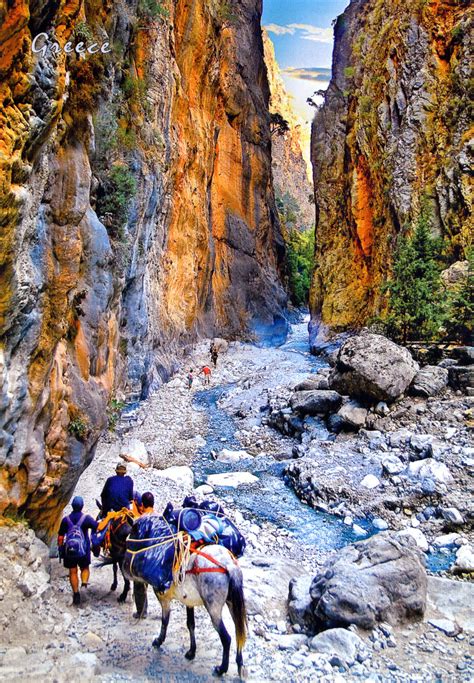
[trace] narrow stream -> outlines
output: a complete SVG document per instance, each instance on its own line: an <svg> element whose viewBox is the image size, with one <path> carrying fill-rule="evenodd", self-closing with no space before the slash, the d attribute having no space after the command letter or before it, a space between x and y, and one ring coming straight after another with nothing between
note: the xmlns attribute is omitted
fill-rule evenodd
<svg viewBox="0 0 474 683"><path fill-rule="evenodd" d="M208 430L206 443L199 451L193 465L197 484L205 483L208 475L233 471L246 471L258 477L258 483L235 488L223 487L218 489L220 496L226 501L249 513L260 523L270 521L278 527L292 532L302 543L315 546L322 551L337 549L378 532L367 519L355 520L356 524L365 531L365 536L356 533L352 526L346 525L340 517L315 510L302 503L292 490L284 483L283 472L289 461L276 461L270 456L249 457L234 464L224 463L214 459L212 455L223 449L238 450L243 448L236 435L238 428L232 416L218 406L218 401L235 387L230 384L197 392L194 399L195 406L206 413L208 420ZM309 353L307 326L305 322L293 325L286 341L277 345L279 349L298 354L298 365L303 361L305 372L315 372L327 365L326 361ZM453 551L442 549L432 554L427 554L427 567L432 573L447 570L455 557ZM270 346L267 336L266 347Z"/></svg>
<svg viewBox="0 0 474 683"><path fill-rule="evenodd" d="M242 510L247 510L260 523L268 521L283 529L289 530L304 543L325 551L342 547L361 538L353 529L336 516L315 510L302 503L292 490L284 483L283 472L289 461L276 461L270 456L249 457L234 464L219 462L211 456L224 448L239 450L242 446L236 436L237 426L232 416L218 406L218 402L225 394L233 389L233 384L196 392L194 402L197 408L204 411L208 418L208 430L206 443L199 451L193 465L197 483L205 483L208 475L232 471L246 471L258 477L259 483L236 488L224 487L218 489L223 499L233 503ZM297 354L299 365L303 362L305 371L314 372L327 365L326 361L309 354L307 320L293 326L287 340L278 346L279 349ZM376 532L367 520L357 520L357 524L366 530L366 537ZM267 337L265 346L272 346Z"/></svg>

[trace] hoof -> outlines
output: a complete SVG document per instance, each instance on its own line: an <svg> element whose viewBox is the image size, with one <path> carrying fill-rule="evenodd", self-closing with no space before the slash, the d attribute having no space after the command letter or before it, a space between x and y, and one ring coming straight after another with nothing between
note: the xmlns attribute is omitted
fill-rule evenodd
<svg viewBox="0 0 474 683"><path fill-rule="evenodd" d="M238 675L240 680L246 680L247 678L247 671L245 666L241 665L239 666L238 667Z"/></svg>
<svg viewBox="0 0 474 683"><path fill-rule="evenodd" d="M217 677L219 677L223 676L226 672L221 666L216 666L213 671L213 675Z"/></svg>
<svg viewBox="0 0 474 683"><path fill-rule="evenodd" d="M122 594L117 598L117 602L120 603L124 603L126 600L127 596Z"/></svg>
<svg viewBox="0 0 474 683"><path fill-rule="evenodd" d="M196 651L194 650L190 650L185 653L185 658L188 660L192 660L194 659L196 655Z"/></svg>
<svg viewBox="0 0 474 683"><path fill-rule="evenodd" d="M134 612L133 614L133 618L138 619L145 619L147 618L147 614L146 612L144 613Z"/></svg>
<svg viewBox="0 0 474 683"><path fill-rule="evenodd" d="M163 641L158 637L154 639L152 643L152 646L158 649L161 647Z"/></svg>

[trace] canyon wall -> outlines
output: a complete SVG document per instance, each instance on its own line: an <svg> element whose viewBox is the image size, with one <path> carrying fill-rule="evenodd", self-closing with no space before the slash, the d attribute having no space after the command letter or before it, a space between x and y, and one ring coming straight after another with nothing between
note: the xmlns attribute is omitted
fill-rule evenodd
<svg viewBox="0 0 474 683"><path fill-rule="evenodd" d="M379 286L388 275L398 235L409 227L421 210L427 211L434 231L446 239L448 260L463 259L464 249L472 238L472 132L469 100L472 94L472 10L466 0L353 0L336 22L332 78L322 107L317 113L313 124L312 143L316 209L316 265L311 294L313 336L323 324L338 329L361 326L384 307Z"/></svg>
<svg viewBox="0 0 474 683"><path fill-rule="evenodd" d="M281 115L288 124L289 130L282 135L275 131L272 136L272 166L275 190L277 196L282 197L286 194L290 195L299 207L301 227L308 229L314 225L314 213L313 190L308 167L304 158L304 147L309 150L309 131L306 135L304 122L296 114L291 97L286 90L275 55L274 46L267 32L263 29L264 56L267 69L270 91L270 113Z"/></svg>
<svg viewBox="0 0 474 683"><path fill-rule="evenodd" d="M280 316L286 297L279 283L284 253L273 197L268 106L269 94L260 26L261 0L134 1L117 4L95 0L66 0L62 4L35 0L14 0L0 11L0 149L1 153L0 332L0 513L25 515L40 535L50 537L82 471L93 456L94 447L118 396L142 397L171 373L176 351L201 334L237 335L256 322L271 323ZM110 51L82 54L51 51L33 55L31 39L44 31L62 47L110 43Z"/></svg>

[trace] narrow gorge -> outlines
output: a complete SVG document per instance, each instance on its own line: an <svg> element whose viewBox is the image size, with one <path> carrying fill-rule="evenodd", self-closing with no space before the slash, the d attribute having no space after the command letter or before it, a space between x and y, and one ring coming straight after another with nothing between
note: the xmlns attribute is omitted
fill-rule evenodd
<svg viewBox="0 0 474 683"><path fill-rule="evenodd" d="M67 2L57 8L43 2L15 2L2 16L2 140L3 208L1 337L2 341L2 511L24 513L39 532L50 534L107 421L107 411L117 391L141 399L171 375L178 350L200 335L236 336L257 322L270 324L282 317L286 299L282 284L284 249L276 213L271 174L271 148L268 109L269 92L260 31L261 3L249 0L230 10L225 2L131 3L115 8L97 3ZM60 43L111 44L111 53L54 55L47 43L40 60L31 50L32 36L53 32Z"/></svg>
<svg viewBox="0 0 474 683"><path fill-rule="evenodd" d="M97 682L206 681L226 646L221 627L226 624L232 639L228 678L302 683L359 680L394 683L471 681L474 675L474 345L474 277L472 89L473 9L468 0L303 0L293 6L276 0L6 0L0 7L0 678L5 681ZM227 606L238 589L248 618L243 669L234 653L237 636L226 608L223 622L196 609L197 655L186 583L201 573L195 560L205 546L223 551L219 530L199 538L185 527L172 534L172 589L185 595L171 622L166 644L158 633L163 612L148 583L148 614L139 611L136 576L124 570L133 590L122 601L111 586L111 526L80 587L65 561L62 519L78 496L85 512L100 520L106 507L100 493L119 465L132 477L134 494L154 493L154 508L126 498L134 511L122 557L150 551L129 544L157 537L135 538L138 517L188 506L218 524L224 515L245 538L245 552L204 570L229 583ZM242 571L243 587L231 576ZM122 501L111 515L124 513Z"/></svg>

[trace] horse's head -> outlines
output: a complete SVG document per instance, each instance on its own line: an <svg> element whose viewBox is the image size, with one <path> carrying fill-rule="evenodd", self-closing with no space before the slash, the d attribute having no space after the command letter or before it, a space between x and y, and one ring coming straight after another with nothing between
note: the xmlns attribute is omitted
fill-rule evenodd
<svg viewBox="0 0 474 683"><path fill-rule="evenodd" d="M121 515L112 520L110 524L110 535L111 551L122 555L125 551L125 547L126 541L132 530L134 522L134 517L132 511L124 511Z"/></svg>

